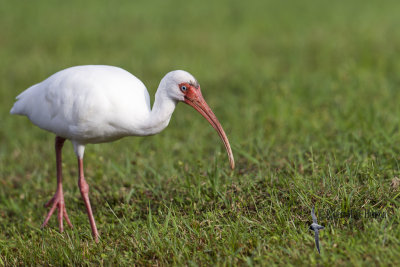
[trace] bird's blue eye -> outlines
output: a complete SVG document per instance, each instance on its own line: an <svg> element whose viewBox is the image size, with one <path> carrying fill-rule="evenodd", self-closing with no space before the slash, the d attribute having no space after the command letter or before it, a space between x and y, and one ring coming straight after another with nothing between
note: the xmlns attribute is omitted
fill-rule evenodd
<svg viewBox="0 0 400 267"><path fill-rule="evenodd" d="M188 90L187 89L186 86L181 86L181 90L184 91Z"/></svg>

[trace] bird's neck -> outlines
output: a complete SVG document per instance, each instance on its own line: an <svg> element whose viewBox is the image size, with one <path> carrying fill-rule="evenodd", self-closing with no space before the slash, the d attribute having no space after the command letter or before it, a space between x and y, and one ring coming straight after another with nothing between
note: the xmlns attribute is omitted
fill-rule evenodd
<svg viewBox="0 0 400 267"><path fill-rule="evenodd" d="M168 126L170 120L174 110L177 104L177 101L170 98L166 94L164 90L157 90L154 103L148 119L145 126L147 135L152 135L156 134L160 132Z"/></svg>

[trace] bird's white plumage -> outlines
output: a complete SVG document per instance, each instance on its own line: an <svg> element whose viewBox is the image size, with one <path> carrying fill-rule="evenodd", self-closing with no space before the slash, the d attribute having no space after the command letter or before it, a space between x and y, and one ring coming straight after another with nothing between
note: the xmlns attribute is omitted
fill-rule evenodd
<svg viewBox="0 0 400 267"><path fill-rule="evenodd" d="M151 111L150 104L150 98L146 88L142 82L130 73L120 68L108 66L79 66L66 69L56 73L44 81L29 88L19 95L11 111L12 114L26 115L34 124L57 135L83 143L95 143L109 141L128 135L134 135L135 127L139 129L149 116Z"/></svg>
<svg viewBox="0 0 400 267"><path fill-rule="evenodd" d="M17 100L9 113L14 114L25 115L36 125L43 129L47 130L72 141L76 154L82 159L85 144L107 142L127 136L143 136L156 134L164 129L168 124L178 101L184 98L178 87L178 82L185 82L196 81L194 77L185 71L179 70L167 73L161 81L157 91L153 108L150 107L150 97L144 84L132 74L118 67L99 65L88 65L68 68L56 73L40 83L32 86L17 96Z"/></svg>

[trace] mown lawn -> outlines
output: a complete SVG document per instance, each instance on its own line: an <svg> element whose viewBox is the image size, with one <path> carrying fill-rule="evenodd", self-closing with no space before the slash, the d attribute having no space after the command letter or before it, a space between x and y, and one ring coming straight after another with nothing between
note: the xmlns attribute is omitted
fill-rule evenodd
<svg viewBox="0 0 400 267"><path fill-rule="evenodd" d="M374 265L398 265L400 261L400 104L400 3L396 1L194 1L168 1L37 1L33 3L22 1L0 1L0 265L201 265ZM40 226L47 211L42 205L54 194L56 182L55 174L54 135L32 125L27 118L8 115L15 96L31 85L66 67L84 64L105 64L123 67L141 79L153 97L162 75L173 69L184 69L194 74L202 86L203 94L222 124L231 142L236 161L236 169L231 172L222 143L212 127L189 106L178 105L169 127L159 135L143 138L126 138L113 143L87 146L85 154L86 176L91 188L90 195L101 239L99 244L94 243L78 188L76 160L70 142L64 148L64 187L66 206L74 228L59 234L55 216L43 231ZM310 210L314 204L321 224L326 227L321 232L321 256L315 250L313 233L307 229L311 222Z"/></svg>

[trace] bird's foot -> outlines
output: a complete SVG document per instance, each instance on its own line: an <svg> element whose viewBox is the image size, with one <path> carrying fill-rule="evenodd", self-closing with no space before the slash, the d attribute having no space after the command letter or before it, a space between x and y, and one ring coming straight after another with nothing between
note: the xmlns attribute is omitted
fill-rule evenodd
<svg viewBox="0 0 400 267"><path fill-rule="evenodd" d="M58 189L53 197L43 206L48 207L52 206L46 217L41 227L42 228L44 228L47 224L51 216L54 212L57 207L58 211L58 215L57 218L59 223L60 231L62 233L64 229L63 224L63 219L64 217L68 224L72 229L72 224L69 219L65 206L64 198L62 189Z"/></svg>

